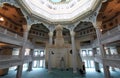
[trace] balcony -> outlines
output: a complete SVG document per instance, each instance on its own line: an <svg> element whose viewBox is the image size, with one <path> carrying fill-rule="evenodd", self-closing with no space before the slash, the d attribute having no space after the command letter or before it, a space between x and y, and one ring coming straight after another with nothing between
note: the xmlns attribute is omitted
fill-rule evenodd
<svg viewBox="0 0 120 78"><path fill-rule="evenodd" d="M106 55L106 57L102 58L102 56L100 55L95 55L95 58L94 59L96 62L103 63L108 66L117 67L115 68L120 68L120 55L116 54L118 55Z"/></svg>
<svg viewBox="0 0 120 78"><path fill-rule="evenodd" d="M0 42L11 44L15 45L22 46L23 42L24 39L22 39L24 38L20 36L7 30L7 29L0 27ZM31 48L34 46L31 46L32 44L28 39L26 47Z"/></svg>
<svg viewBox="0 0 120 78"><path fill-rule="evenodd" d="M0 55L0 69L7 68L14 66L20 65L25 63L29 63L31 61L43 59L46 57L44 56L35 56L31 57L30 55L25 56L23 59L23 60L17 55Z"/></svg>
<svg viewBox="0 0 120 78"><path fill-rule="evenodd" d="M22 64L22 63L21 59L17 56L12 56L4 55L0 55L0 68L3 69L1 68L6 68L18 65Z"/></svg>
<svg viewBox="0 0 120 78"><path fill-rule="evenodd" d="M0 41L3 42L11 44L20 45L22 45L23 38L16 34L9 31L8 30L1 27L0 28Z"/></svg>
<svg viewBox="0 0 120 78"><path fill-rule="evenodd" d="M111 43L112 42L119 41L120 39L120 25L118 25L118 26L109 31L108 31L101 36L101 43L104 44ZM92 47L98 47L99 45L97 39L96 39L91 43L92 45Z"/></svg>
<svg viewBox="0 0 120 78"><path fill-rule="evenodd" d="M111 43L109 42L119 41L120 39L120 25L118 25L118 26L114 28L109 31L108 31L102 35L101 39L102 43L102 44Z"/></svg>
<svg viewBox="0 0 120 78"><path fill-rule="evenodd" d="M120 68L120 55L116 54L118 55L107 55L106 58L103 58L103 63L106 65L118 68Z"/></svg>

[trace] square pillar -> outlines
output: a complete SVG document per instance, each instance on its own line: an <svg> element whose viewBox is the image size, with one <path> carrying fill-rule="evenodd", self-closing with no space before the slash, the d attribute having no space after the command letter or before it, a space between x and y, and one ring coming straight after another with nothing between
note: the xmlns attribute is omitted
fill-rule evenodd
<svg viewBox="0 0 120 78"><path fill-rule="evenodd" d="M32 71L33 62L35 60L30 61L32 62L29 62L27 71ZM31 58L33 58L34 50L32 48L30 52Z"/></svg>

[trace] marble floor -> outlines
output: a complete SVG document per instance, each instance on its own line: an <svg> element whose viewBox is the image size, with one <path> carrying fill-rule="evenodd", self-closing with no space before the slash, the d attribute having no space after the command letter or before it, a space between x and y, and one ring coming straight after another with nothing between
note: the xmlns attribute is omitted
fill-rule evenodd
<svg viewBox="0 0 120 78"><path fill-rule="evenodd" d="M85 75L81 75L78 73L74 74L73 75L72 70L67 71L55 70L54 70L50 73L48 73L46 69L42 68L34 68L33 71L29 72L26 71L26 69L24 69L22 78L104 78L104 73L103 72L99 73L94 71L94 69L88 69L86 70L86 74ZM0 78L16 78L16 71L14 70L9 70L9 73L8 74L4 76L0 76ZM111 71L111 78L120 78L120 70L116 70L118 71Z"/></svg>

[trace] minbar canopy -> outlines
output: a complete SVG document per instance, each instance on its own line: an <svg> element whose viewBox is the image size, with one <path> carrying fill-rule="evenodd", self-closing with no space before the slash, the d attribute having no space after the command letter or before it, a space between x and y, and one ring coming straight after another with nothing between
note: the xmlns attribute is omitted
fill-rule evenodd
<svg viewBox="0 0 120 78"><path fill-rule="evenodd" d="M29 9L29 13L30 13L35 16L39 17L51 22L63 22L67 21L68 22L75 21L75 19L81 18L85 17L96 9L96 7L100 4L101 0L19 0L20 3L25 7L28 12Z"/></svg>

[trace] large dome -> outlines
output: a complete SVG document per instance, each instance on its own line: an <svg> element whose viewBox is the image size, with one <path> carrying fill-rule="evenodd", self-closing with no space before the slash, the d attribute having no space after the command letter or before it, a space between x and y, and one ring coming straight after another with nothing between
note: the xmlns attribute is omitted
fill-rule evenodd
<svg viewBox="0 0 120 78"><path fill-rule="evenodd" d="M62 1L63 0L49 0L54 3L58 3Z"/></svg>
<svg viewBox="0 0 120 78"><path fill-rule="evenodd" d="M38 17L39 19L39 17L50 22L69 22L73 21L72 22L79 18L80 19L87 16L88 15L95 10L95 8L101 3L98 3L102 0L19 0L19 1L25 8L28 12L34 16Z"/></svg>

